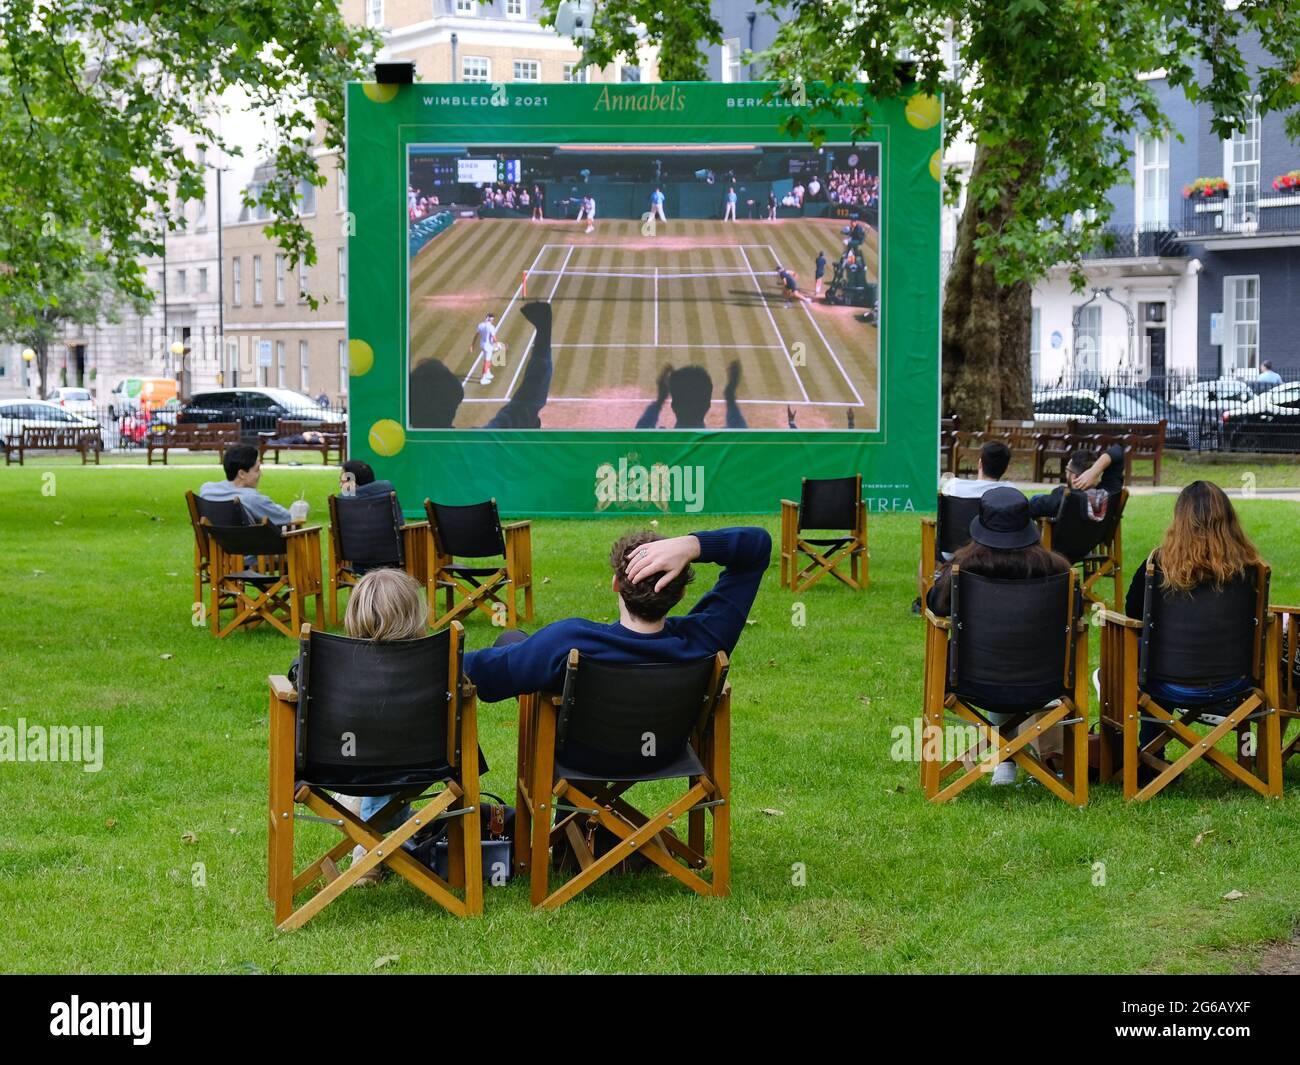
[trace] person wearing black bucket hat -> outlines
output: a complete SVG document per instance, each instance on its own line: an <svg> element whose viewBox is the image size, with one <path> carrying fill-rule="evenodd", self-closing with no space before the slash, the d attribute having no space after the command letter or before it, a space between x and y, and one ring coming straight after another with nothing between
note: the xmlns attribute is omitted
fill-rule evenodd
<svg viewBox="0 0 1300 1065"><path fill-rule="evenodd" d="M927 599L927 606L937 615L948 616L951 604L951 572L953 566L981 576L1004 581L1027 580L1069 571L1071 565L1064 557L1042 546L1038 528L1032 516L1028 499L1017 489L1007 486L990 489L981 496L980 512L970 525L972 541L956 551L950 563L944 565ZM1046 732L1038 743L1039 755L1050 763L1054 756L1059 757L1061 736L1058 728ZM1015 783L1017 772L1015 762L1001 763L994 771L991 782L996 785ZM989 712L989 720L998 727L1015 719L1011 715Z"/></svg>

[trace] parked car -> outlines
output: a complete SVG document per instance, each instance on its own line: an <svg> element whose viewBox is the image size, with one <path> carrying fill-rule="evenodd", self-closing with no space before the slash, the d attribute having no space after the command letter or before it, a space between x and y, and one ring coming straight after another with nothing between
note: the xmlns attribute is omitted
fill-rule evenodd
<svg viewBox="0 0 1300 1065"><path fill-rule="evenodd" d="M96 428L98 422L68 410L54 402L16 399L0 401L0 438L20 435L22 430L29 427L82 428Z"/></svg>
<svg viewBox="0 0 1300 1065"><path fill-rule="evenodd" d="M49 393L48 401L57 404L64 409L84 417L93 418L95 413L94 402L90 392L84 387L57 387Z"/></svg>
<svg viewBox="0 0 1300 1065"><path fill-rule="evenodd" d="M1110 422L1157 423L1163 419L1167 421L1165 443L1172 447L1187 447L1189 442L1189 419L1172 410L1162 412L1142 388L1111 388L1107 389L1055 389L1036 392L1033 397L1035 421L1064 424L1069 421L1102 424Z"/></svg>
<svg viewBox="0 0 1300 1065"><path fill-rule="evenodd" d="M291 390L276 388L235 388L215 390L198 394L181 408L176 417L176 423L237 422L241 427L241 438L247 443L257 443L259 434L275 432L279 418L295 420L308 424L322 424L337 421L339 417L317 406L311 398Z"/></svg>
<svg viewBox="0 0 1300 1065"><path fill-rule="evenodd" d="M1197 410L1214 409L1218 415L1228 407L1247 402L1255 398L1256 392L1251 383L1241 378L1220 378L1216 380L1198 382L1178 392L1171 401L1172 406L1181 410L1193 409Z"/></svg>
<svg viewBox="0 0 1300 1065"><path fill-rule="evenodd" d="M1275 387L1244 404L1223 412L1221 419L1225 442L1229 450L1268 451L1300 451L1300 382L1292 382Z"/></svg>

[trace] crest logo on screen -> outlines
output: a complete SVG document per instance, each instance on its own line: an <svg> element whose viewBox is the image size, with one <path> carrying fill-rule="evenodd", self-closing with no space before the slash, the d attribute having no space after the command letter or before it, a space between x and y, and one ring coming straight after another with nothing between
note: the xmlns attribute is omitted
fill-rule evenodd
<svg viewBox="0 0 1300 1065"><path fill-rule="evenodd" d="M672 503L682 503L685 513L700 513L704 504L704 466L671 466L659 462L648 467L636 462L637 455L633 453L619 458L618 463L606 462L596 468L594 489L597 512L648 503L667 513Z"/></svg>

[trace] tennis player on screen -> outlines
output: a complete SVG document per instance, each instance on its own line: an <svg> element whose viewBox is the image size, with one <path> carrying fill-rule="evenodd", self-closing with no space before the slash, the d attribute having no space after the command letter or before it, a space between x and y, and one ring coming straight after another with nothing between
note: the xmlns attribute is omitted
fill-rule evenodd
<svg viewBox="0 0 1300 1065"><path fill-rule="evenodd" d="M493 381L492 362L494 352L498 346L495 315L489 312L476 328L476 339L483 362L483 371L480 380L480 385L488 385Z"/></svg>

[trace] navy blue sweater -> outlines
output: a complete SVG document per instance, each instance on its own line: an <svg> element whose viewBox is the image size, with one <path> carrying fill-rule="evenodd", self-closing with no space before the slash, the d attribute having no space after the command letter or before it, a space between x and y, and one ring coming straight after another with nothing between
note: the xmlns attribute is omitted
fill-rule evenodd
<svg viewBox="0 0 1300 1065"><path fill-rule="evenodd" d="M651 634L634 632L617 623L605 624L577 617L549 624L518 643L470 652L465 655L465 672L476 687L479 698L490 703L531 692L561 690L569 650L576 647L581 654L612 662L670 663L697 660L721 650L730 654L737 643L771 556L771 538L764 528L744 527L694 533L701 546L699 562L725 566L714 587L685 616L667 617L662 631Z"/></svg>

